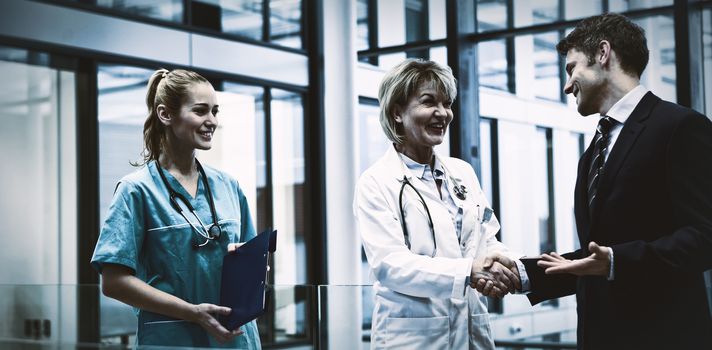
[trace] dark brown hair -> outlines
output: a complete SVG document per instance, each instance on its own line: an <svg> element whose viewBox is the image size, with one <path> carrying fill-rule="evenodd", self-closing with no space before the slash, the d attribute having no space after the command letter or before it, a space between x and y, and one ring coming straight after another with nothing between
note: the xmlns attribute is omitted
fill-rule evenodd
<svg viewBox="0 0 712 350"><path fill-rule="evenodd" d="M637 78L641 76L649 60L649 52L644 30L625 16L618 14L608 13L587 18L578 23L574 30L558 43L556 48L560 55L566 56L569 50L574 49L583 53L587 56L589 65L594 63L599 44L603 40L607 40L619 59L622 70L629 74L635 74Z"/></svg>

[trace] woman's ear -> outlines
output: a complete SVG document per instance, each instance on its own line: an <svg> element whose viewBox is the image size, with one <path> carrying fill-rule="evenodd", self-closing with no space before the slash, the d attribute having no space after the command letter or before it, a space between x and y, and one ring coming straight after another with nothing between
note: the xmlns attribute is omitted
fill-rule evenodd
<svg viewBox="0 0 712 350"><path fill-rule="evenodd" d="M402 108L399 106L395 106L394 110L393 117L396 122L397 123L401 124L403 123L402 112Z"/></svg>
<svg viewBox="0 0 712 350"><path fill-rule="evenodd" d="M168 126L171 125L171 121L172 121L171 117L165 105L163 104L159 104L156 108L157 115L160 121L164 126Z"/></svg>

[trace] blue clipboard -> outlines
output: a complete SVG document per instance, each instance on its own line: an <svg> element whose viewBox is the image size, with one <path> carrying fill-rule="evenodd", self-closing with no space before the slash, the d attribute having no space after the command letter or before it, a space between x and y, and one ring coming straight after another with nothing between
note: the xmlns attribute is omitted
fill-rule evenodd
<svg viewBox="0 0 712 350"><path fill-rule="evenodd" d="M267 289L268 279L268 270L269 254L275 252L276 246L277 231L269 229L264 231L232 252L226 254L223 260L221 283L220 305L232 308L231 314L219 318L221 324L229 330L233 330L247 323L265 313L268 308L268 302L271 297L271 291Z"/></svg>

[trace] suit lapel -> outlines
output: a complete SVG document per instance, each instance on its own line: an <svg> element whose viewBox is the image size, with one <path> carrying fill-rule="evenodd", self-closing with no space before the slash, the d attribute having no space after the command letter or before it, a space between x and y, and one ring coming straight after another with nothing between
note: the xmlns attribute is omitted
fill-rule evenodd
<svg viewBox="0 0 712 350"><path fill-rule="evenodd" d="M609 155L604 167L604 171L599 184L597 198L594 204L593 213L592 224L595 224L601 206L605 201L616 178L626 158L639 136L645 128L644 122L649 116L653 108L660 99L649 91L643 98L633 111L623 127Z"/></svg>
<svg viewBox="0 0 712 350"><path fill-rule="evenodd" d="M588 171L595 136L586 150L580 159L578 165L578 172L575 189L574 208L579 238L582 246L587 242L588 232L590 225L587 188L588 178Z"/></svg>

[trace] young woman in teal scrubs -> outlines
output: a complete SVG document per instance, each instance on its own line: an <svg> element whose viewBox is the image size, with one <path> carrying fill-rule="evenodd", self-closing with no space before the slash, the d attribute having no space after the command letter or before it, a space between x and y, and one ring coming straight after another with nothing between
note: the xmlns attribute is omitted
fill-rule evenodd
<svg viewBox="0 0 712 350"><path fill-rule="evenodd" d="M218 123L218 105L215 91L210 83L197 73L184 70L161 70L155 72L149 81L146 99L149 113L144 125L144 159L141 168L119 180L91 262L102 275L102 290L104 294L135 307L138 315L137 342L139 346L223 347L258 350L261 346L255 321L233 331L225 329L218 321L218 316L230 314L231 309L219 305L220 281L223 256L237 243L247 241L256 235L245 196L236 180L221 171L200 164L194 155L197 149L208 150Z"/></svg>

